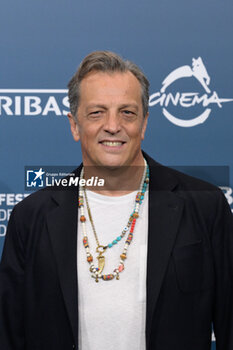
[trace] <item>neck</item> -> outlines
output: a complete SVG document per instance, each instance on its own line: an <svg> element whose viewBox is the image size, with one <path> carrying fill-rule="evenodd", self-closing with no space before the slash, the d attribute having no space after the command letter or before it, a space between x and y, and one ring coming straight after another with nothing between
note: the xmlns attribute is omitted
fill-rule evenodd
<svg viewBox="0 0 233 350"><path fill-rule="evenodd" d="M90 190L104 195L111 196L121 196L137 190L139 189L145 167L144 161L143 159L141 164L136 166L123 166L115 168L113 167L108 167L100 166L96 167L84 166L84 175L85 181L93 176L99 179L104 179L104 186L91 186L87 188Z"/></svg>

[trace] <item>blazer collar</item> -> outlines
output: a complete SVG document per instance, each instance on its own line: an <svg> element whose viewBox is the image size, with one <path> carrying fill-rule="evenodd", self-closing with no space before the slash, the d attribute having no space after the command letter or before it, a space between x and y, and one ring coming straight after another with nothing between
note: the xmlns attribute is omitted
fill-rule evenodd
<svg viewBox="0 0 233 350"><path fill-rule="evenodd" d="M150 172L149 194L148 243L147 268L147 298L146 321L146 336L147 346L149 349L149 343L153 317L166 271L173 246L174 245L183 209L183 200L175 194L175 190L178 184L178 181L174 174L170 169L163 166L156 162L144 153L144 156L149 164Z"/></svg>
<svg viewBox="0 0 233 350"><path fill-rule="evenodd" d="M78 294L77 271L77 242L78 198L78 188L66 188L65 190L57 189L52 192L52 199L55 204L55 209L51 210L47 215L47 223L53 250L57 266L60 284L64 299L68 316L73 334L75 344L78 348ZM75 170L75 176L79 176L82 166L81 164L80 167Z"/></svg>

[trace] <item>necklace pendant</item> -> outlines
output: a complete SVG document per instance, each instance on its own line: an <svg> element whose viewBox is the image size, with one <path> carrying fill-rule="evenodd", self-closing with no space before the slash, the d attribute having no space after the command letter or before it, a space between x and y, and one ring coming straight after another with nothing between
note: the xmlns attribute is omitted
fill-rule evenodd
<svg viewBox="0 0 233 350"><path fill-rule="evenodd" d="M95 281L97 284L99 281L98 276L96 276Z"/></svg>
<svg viewBox="0 0 233 350"><path fill-rule="evenodd" d="M102 254L102 251L97 258L98 260L98 272L99 274L102 273L103 270L105 265L105 258Z"/></svg>

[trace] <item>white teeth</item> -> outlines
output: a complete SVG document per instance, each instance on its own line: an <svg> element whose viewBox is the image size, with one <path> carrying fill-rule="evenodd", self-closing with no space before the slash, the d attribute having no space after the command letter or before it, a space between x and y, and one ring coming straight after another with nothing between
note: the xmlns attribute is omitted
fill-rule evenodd
<svg viewBox="0 0 233 350"><path fill-rule="evenodd" d="M107 146L121 146L122 144L122 142L115 142L105 141L101 143Z"/></svg>

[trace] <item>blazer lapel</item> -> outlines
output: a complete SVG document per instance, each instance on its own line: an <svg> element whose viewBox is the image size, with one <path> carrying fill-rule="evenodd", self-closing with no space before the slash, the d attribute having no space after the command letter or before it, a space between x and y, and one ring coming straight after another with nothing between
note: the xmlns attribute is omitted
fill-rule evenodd
<svg viewBox="0 0 233 350"><path fill-rule="evenodd" d="M149 206L149 220L147 270L147 301L146 324L146 337L147 345L148 347L152 323L153 315L159 295L163 280L179 226L183 208L183 200L173 193L172 190L176 187L177 183L176 179L163 167L159 165L149 158L148 162L150 166Z"/></svg>
<svg viewBox="0 0 233 350"><path fill-rule="evenodd" d="M53 199L57 202L58 206L48 214L47 219L48 228L55 257L58 269L60 284L73 334L76 346L77 348L78 336L78 304L77 299L78 295L77 278L77 216L78 208L77 189L72 190L68 189L66 190L58 190L54 192Z"/></svg>

